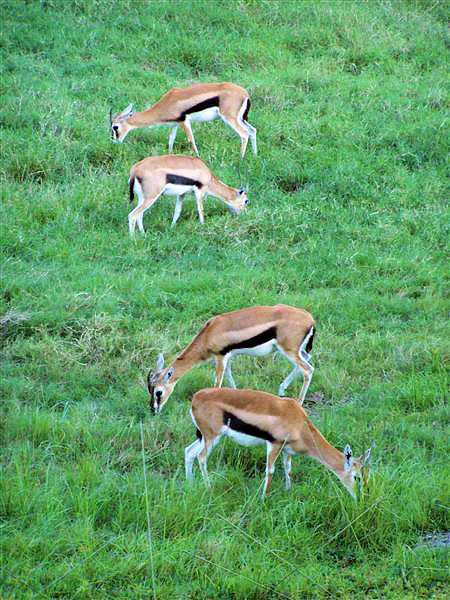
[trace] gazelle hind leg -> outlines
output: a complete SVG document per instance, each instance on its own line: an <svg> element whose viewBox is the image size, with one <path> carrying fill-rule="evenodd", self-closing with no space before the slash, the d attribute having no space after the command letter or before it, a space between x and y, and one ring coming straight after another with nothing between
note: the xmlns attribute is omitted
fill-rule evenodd
<svg viewBox="0 0 450 600"><path fill-rule="evenodd" d="M312 377L314 371L314 367L306 360L302 357L300 357L301 365L300 367L303 372L303 377L304 379L302 388L300 392L299 401L301 405L302 405L306 396Z"/></svg>
<svg viewBox="0 0 450 600"><path fill-rule="evenodd" d="M203 439L197 439L191 444L185 448L185 466L186 478L189 482L193 480L193 475L192 471L193 463L195 459L203 448L204 446Z"/></svg>
<svg viewBox="0 0 450 600"><path fill-rule="evenodd" d="M283 380L279 387L278 394L280 396L284 396L288 387L296 377L300 374L300 370L298 366L294 366L293 370L289 373L287 377Z"/></svg>
<svg viewBox="0 0 450 600"><path fill-rule="evenodd" d="M240 136L241 140L241 159L245 156L246 149L248 142L249 137L249 133L246 127L241 124L236 116L228 112L219 112L220 115L223 121L227 124Z"/></svg>
<svg viewBox="0 0 450 600"><path fill-rule="evenodd" d="M139 203L138 205L134 210L130 212L128 216L130 236L134 237L135 226L137 221L139 229L142 233L146 233L143 226L143 216L144 212L150 208L154 204L161 194L161 192L149 199L144 200L143 204Z"/></svg>
<svg viewBox="0 0 450 600"><path fill-rule="evenodd" d="M199 156L199 154L193 134L189 119L190 118L186 117L185 121L180 123L181 126L185 132L187 137L193 148L197 156Z"/></svg>
<svg viewBox="0 0 450 600"><path fill-rule="evenodd" d="M136 214L138 210L143 204L145 201L145 199L142 187L138 179L135 177L133 188L133 190L136 194L138 198L138 202L136 208L128 214L129 230L130 236L134 236L135 227L137 221L139 228L142 232L141 226L143 229L142 219L137 216L134 219L134 214Z"/></svg>
<svg viewBox="0 0 450 600"><path fill-rule="evenodd" d="M128 214L129 230L130 236L134 236L136 221L141 232L144 233L143 222L143 214L159 197L162 191L155 185L151 186L150 190L145 193L139 180L135 177L133 189L138 198L138 203L135 209L134 209Z"/></svg>
<svg viewBox="0 0 450 600"><path fill-rule="evenodd" d="M246 110L248 100L243 103L238 115L238 119L240 123L247 131L250 137L251 144L252 146L252 150L255 156L257 155L257 148L256 135L257 131L255 127L254 127L245 120L243 116Z"/></svg>
<svg viewBox="0 0 450 600"><path fill-rule="evenodd" d="M300 346L298 353L286 350L277 343L277 348L290 362L296 366L280 386L279 391L280 396L284 395L288 385L302 372L304 381L300 392L299 399L300 404L303 404L313 374L314 368L304 357Z"/></svg>
<svg viewBox="0 0 450 600"><path fill-rule="evenodd" d="M252 148L252 150L255 156L257 155L257 149L256 132L257 132L256 128L255 128L245 121L243 121L243 124L246 128L249 134Z"/></svg>
<svg viewBox="0 0 450 600"><path fill-rule="evenodd" d="M200 468L207 488L210 488L211 486L207 469L207 459L213 448L216 446L220 439L221 435L220 434L211 440L204 440L204 445L198 454L197 458L198 458Z"/></svg>

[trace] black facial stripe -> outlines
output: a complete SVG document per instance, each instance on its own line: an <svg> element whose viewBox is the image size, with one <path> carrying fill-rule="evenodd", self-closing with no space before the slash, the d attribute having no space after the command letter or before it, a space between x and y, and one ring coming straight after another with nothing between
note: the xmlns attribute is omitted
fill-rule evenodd
<svg viewBox="0 0 450 600"><path fill-rule="evenodd" d="M197 180L192 179L184 176L173 174L166 174L166 184L172 184L188 186L194 186L200 189L203 187L203 184Z"/></svg>
<svg viewBox="0 0 450 600"><path fill-rule="evenodd" d="M271 340L276 339L277 334L276 331L276 327L272 327L265 331L264 331L257 335L244 341L229 345L223 348L220 352L221 355L225 355L231 351L235 349L252 348L260 345Z"/></svg>
<svg viewBox="0 0 450 600"><path fill-rule="evenodd" d="M147 384L148 390L150 395L153 396L154 386L152 380L153 374L151 371L148 373L147 380Z"/></svg>
<svg viewBox="0 0 450 600"><path fill-rule="evenodd" d="M203 439L202 438L202 434L201 432L197 427L196 431L196 435L199 440Z"/></svg>
<svg viewBox="0 0 450 600"><path fill-rule="evenodd" d="M265 431L254 425L245 422L240 419L231 413L224 411L223 418L223 423L233 430L247 435L272 442L276 440L269 432Z"/></svg>
<svg viewBox="0 0 450 600"><path fill-rule="evenodd" d="M180 114L176 121L184 121L188 114L200 112L209 108L219 106L219 98L220 97L216 96L203 101L187 109Z"/></svg>

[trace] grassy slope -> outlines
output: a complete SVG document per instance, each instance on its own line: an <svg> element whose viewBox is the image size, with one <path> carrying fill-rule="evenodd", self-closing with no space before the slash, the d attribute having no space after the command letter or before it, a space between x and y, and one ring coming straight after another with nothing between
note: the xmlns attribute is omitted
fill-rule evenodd
<svg viewBox="0 0 450 600"><path fill-rule="evenodd" d="M446 31L444 2L198 2L156 3L50 0L39 2L2 2L2 237L2 356L1 485L3 598L358 598L443 598L446 569L444 551L415 546L424 532L446 529L446 475L445 280ZM313 420L338 448L349 442L360 453L375 439L377 445L373 485L364 503L356 505L321 466L300 458L294 461L294 488L285 494L279 471L264 505L256 499L264 467L264 453L224 444L209 460L215 488L209 496L199 478L191 489L183 481L182 451L195 434L186 410L193 391L211 384L212 372L202 367L183 379L161 418L150 419L142 379L160 349L171 358L209 316L250 304L281 302L309 308L319 322L312 389L324 402L312 407ZM236 219L212 198L206 202L206 224L201 228L190 198L175 230L168 229L174 200L162 199L145 218L147 234L133 243L127 238L127 176L130 165L148 155L167 152L167 129L133 132L121 147L110 144L107 115L112 104L117 111L131 101L142 110L173 85L226 79L247 86L252 98L250 121L258 128L259 157L248 155L239 175L239 139L220 122L194 127L201 155L224 182L250 185L252 204L247 214ZM289 367L280 357L235 360L237 385L274 391ZM139 422L143 427L153 552L149 553ZM191 152L179 133L176 152Z"/></svg>

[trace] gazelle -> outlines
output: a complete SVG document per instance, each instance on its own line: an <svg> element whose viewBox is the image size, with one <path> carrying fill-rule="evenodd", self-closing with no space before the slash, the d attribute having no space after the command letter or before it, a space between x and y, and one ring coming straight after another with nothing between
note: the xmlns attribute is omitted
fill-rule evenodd
<svg viewBox="0 0 450 600"><path fill-rule="evenodd" d="M128 214L130 236L134 236L136 221L140 231L144 234L143 219L144 212L152 206L161 195L169 195L176 196L176 204L172 221L172 227L176 224L182 210L182 197L191 191L195 195L200 222L204 224L203 205L203 199L207 193L222 200L232 210L237 214L244 210L249 203L246 192L243 188L239 189L228 186L215 177L205 163L200 159L195 157L172 155L165 155L146 158L133 166L130 171L129 188L130 202L133 201L135 191L138 197L138 206Z"/></svg>
<svg viewBox="0 0 450 600"><path fill-rule="evenodd" d="M235 131L241 137L241 157L244 157L249 137L250 137L253 151L257 155L256 134L256 129L246 121L250 107L249 93L243 88L231 83L210 83L208 84L195 84L187 87L170 89L163 97L147 110L140 112L134 112L132 103L113 118L110 111L110 121L113 142L122 142L128 133L133 129L158 125L171 125L171 130L169 136L169 153L172 151L179 125L183 128L196 154L199 155L191 127L191 122L201 121L209 121L220 118Z"/></svg>
<svg viewBox="0 0 450 600"><path fill-rule="evenodd" d="M239 444L246 446L266 444L267 452L266 472L262 495L267 495L274 471L276 459L282 453L286 488L291 488L291 456L298 454L307 455L317 460L335 474L355 499L357 491L362 491L367 482L372 448L368 449L363 457L355 458L349 445L345 446L344 454L332 446L312 423L301 406L292 398L283 398L259 391L224 388L210 388L201 390L195 393L192 400L191 417L197 429L197 440L185 448L185 466L187 480L193 480L192 470L193 462L197 457L206 486L210 487L207 469L207 457L223 436L229 437Z"/></svg>
<svg viewBox="0 0 450 600"><path fill-rule="evenodd" d="M189 344L168 367L164 368L164 356L159 354L156 371L148 374L147 380L150 397L150 407L153 412L159 412L167 401L179 379L192 368L210 360L215 361L216 376L215 385L220 388L225 374L231 387L236 387L231 371L231 358L239 354L262 356L276 350L286 357L293 366L293 370L279 386L279 395L283 396L288 386L299 374L303 372L303 383L299 398L301 405L306 395L314 369L310 362L310 358L315 330L315 323L311 314L302 309L282 304L273 306L256 306L224 314L214 317L207 322Z"/></svg>

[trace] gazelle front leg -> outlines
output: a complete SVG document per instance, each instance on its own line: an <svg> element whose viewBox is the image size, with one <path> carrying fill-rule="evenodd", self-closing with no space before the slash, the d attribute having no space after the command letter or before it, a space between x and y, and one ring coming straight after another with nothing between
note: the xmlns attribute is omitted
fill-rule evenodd
<svg viewBox="0 0 450 600"><path fill-rule="evenodd" d="M231 387L236 389L236 385L231 371L231 360L228 360L226 364L225 371L225 375L227 379L230 386Z"/></svg>
<svg viewBox="0 0 450 600"><path fill-rule="evenodd" d="M266 442L267 446L267 451L266 472L264 485L262 495L263 499L268 494L269 490L275 468L275 462L277 458L281 448L280 444L275 444L270 442Z"/></svg>
<svg viewBox="0 0 450 600"><path fill-rule="evenodd" d="M286 450L284 450L283 455L283 463L285 478L285 489L288 490L291 488L291 476L290 478L291 470L291 463L292 459L291 455L288 454Z"/></svg>
<svg viewBox="0 0 450 600"><path fill-rule="evenodd" d="M215 383L215 387L222 387L223 380L228 361L226 357L218 356L216 358L216 368Z"/></svg>
<svg viewBox="0 0 450 600"><path fill-rule="evenodd" d="M199 190L195 187L195 193L197 208L198 213L200 222L202 224L204 224L203 200L203 198L204 194Z"/></svg>
<svg viewBox="0 0 450 600"><path fill-rule="evenodd" d="M172 221L171 226L174 227L181 213L182 207L182 197L178 196L176 198L176 203Z"/></svg>
<svg viewBox="0 0 450 600"><path fill-rule="evenodd" d="M172 152L173 150L173 146L176 138L178 127L178 123L171 128L171 130L169 134L169 152Z"/></svg>
<svg viewBox="0 0 450 600"><path fill-rule="evenodd" d="M197 156L199 156L199 154L195 141L188 116L186 116L185 121L180 123L181 126L184 130L188 139L192 146Z"/></svg>

